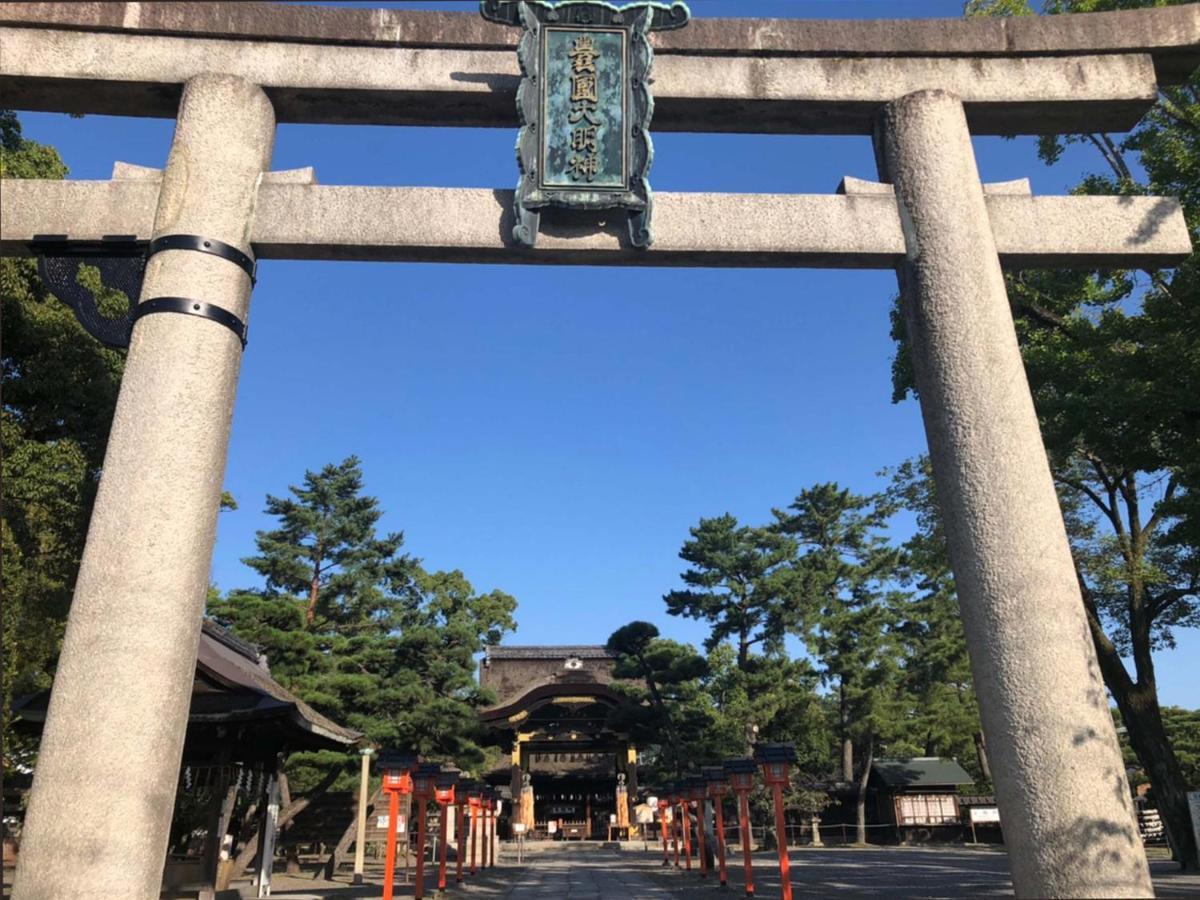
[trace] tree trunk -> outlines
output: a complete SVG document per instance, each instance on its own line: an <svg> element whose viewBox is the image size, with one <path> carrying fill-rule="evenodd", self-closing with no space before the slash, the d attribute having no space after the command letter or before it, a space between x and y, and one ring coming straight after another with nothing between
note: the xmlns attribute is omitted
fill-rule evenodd
<svg viewBox="0 0 1200 900"><path fill-rule="evenodd" d="M286 867L285 873L289 875L299 875L301 871L298 848L294 843L286 847L285 852ZM291 803L290 787L286 774L281 773L279 780L280 784L281 808L286 809ZM288 826L281 825L278 830L281 837Z"/></svg>
<svg viewBox="0 0 1200 900"><path fill-rule="evenodd" d="M1192 829L1185 782L1175 754L1166 733L1156 692L1136 685L1124 692L1112 691L1123 719L1132 748L1150 779L1157 807L1177 857L1185 871L1200 871L1200 858Z"/></svg>
<svg viewBox="0 0 1200 900"><path fill-rule="evenodd" d="M323 556L323 543L318 539L313 556L313 575L310 585L310 592L305 612L306 626L311 629L313 625L319 594L321 567Z"/></svg>
<svg viewBox="0 0 1200 900"><path fill-rule="evenodd" d="M1187 799L1187 790L1177 758L1166 734L1153 677L1152 661L1145 655L1148 671L1139 670L1139 681L1135 683L1130 677L1117 649L1104 632L1090 591L1080 576L1081 590L1102 677L1121 713L1131 745L1141 765L1151 780L1160 816L1178 860L1185 871L1200 871L1200 856L1192 829Z"/></svg>
<svg viewBox="0 0 1200 900"><path fill-rule="evenodd" d="M842 738L842 765L843 781L849 784L855 781L853 759L854 755L852 739L849 735L848 721L849 717L843 688L839 686L839 716Z"/></svg>
<svg viewBox="0 0 1200 900"><path fill-rule="evenodd" d="M328 790L340 773L340 769L334 768L323 777L322 781L307 794L294 800L281 809L277 822L277 830L282 831L296 816L310 805L314 799ZM258 849L258 836L256 831L246 841L229 871L226 886L241 876L253 861Z"/></svg>
<svg viewBox="0 0 1200 900"><path fill-rule="evenodd" d="M873 763L873 740L868 745L867 753L861 776L858 781L856 804L856 823L857 829L856 840L857 844L867 844L866 835L865 808L868 782Z"/></svg>
<svg viewBox="0 0 1200 900"><path fill-rule="evenodd" d="M323 877L327 880L333 880L335 874L347 855L350 847L357 840L358 802L356 793L352 810L353 814L349 823L325 864L314 872L313 879ZM368 815L378 805L383 789L379 787L369 797L367 805Z"/></svg>
<svg viewBox="0 0 1200 900"><path fill-rule="evenodd" d="M987 753L985 736L981 730L974 733L974 740L976 748L978 763L980 767L982 779L989 782L993 780Z"/></svg>

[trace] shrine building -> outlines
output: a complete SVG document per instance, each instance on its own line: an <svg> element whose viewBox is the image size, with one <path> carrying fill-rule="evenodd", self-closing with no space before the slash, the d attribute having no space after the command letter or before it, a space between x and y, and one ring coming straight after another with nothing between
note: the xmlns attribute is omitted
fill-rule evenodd
<svg viewBox="0 0 1200 900"><path fill-rule="evenodd" d="M628 700L612 688L615 656L598 645L489 646L480 668L480 685L495 692L496 703L480 712L482 720L492 730L494 741L510 750L510 765L490 771L486 779L494 785L509 785L513 799L512 823L524 824L527 834L575 839L605 839L628 835L631 807L637 795L637 751L627 735L610 728L610 713Z"/></svg>

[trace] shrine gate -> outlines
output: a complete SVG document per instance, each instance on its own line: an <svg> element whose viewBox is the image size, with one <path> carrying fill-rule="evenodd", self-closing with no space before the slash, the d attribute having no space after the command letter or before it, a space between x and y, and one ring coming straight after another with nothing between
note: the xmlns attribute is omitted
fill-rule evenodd
<svg viewBox="0 0 1200 900"><path fill-rule="evenodd" d="M0 105L18 109L176 118L174 139L164 171L118 165L109 181L4 181L0 195L0 253L28 256L40 236L57 235L66 247L122 234L142 246L161 236L193 235L257 258L687 266L893 267L898 271L917 383L1018 896L1151 896L1148 869L1005 294L1003 268L1079 266L1156 267L1180 262L1192 249L1178 202L1158 197L1032 197L1024 184L982 185L970 136L1129 130L1156 101L1158 85L1180 83L1200 62L1200 7L1008 19L897 21L696 20L686 29L654 35L654 129L860 135L874 139L881 183L847 180L829 195L662 193L654 197L654 244L642 250L615 226L544 220L536 248L514 242L511 191L317 185L311 170L270 171L276 122L516 127L517 32L466 14L239 3L0 3ZM14 895L18 899L158 896L192 679L243 343L232 321L196 315L143 315L134 330L37 766ZM229 252L160 244L146 265L140 300L178 299L246 322L254 269Z"/></svg>

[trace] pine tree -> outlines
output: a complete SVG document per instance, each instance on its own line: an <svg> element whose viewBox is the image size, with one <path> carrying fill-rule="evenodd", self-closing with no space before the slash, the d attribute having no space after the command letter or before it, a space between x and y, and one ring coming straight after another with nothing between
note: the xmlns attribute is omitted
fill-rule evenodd
<svg viewBox="0 0 1200 900"><path fill-rule="evenodd" d="M816 662L821 677L832 693L842 753L843 780L858 783L858 842L865 843L865 800L867 780L878 744L897 731L902 708L892 639L889 584L897 572L899 554L882 535L890 509L882 498L858 496L829 482L802 491L786 511L774 510L777 531L795 538L801 549L795 568L804 601L804 617L799 630Z"/></svg>
<svg viewBox="0 0 1200 900"><path fill-rule="evenodd" d="M796 617L795 594L789 563L794 557L796 545L790 538L767 529L739 525L734 515L725 515L703 520L689 531L693 537L682 546L679 556L693 566L680 576L690 589L671 591L664 598L669 613L708 621L712 630L704 646L710 650L732 637L737 653L737 666L745 671L751 667L751 652L756 645L767 655L782 653L784 638Z"/></svg>

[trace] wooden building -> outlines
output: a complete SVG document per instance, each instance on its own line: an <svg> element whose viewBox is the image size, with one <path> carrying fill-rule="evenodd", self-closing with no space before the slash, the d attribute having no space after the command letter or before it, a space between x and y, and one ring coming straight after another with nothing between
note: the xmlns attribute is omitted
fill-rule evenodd
<svg viewBox="0 0 1200 900"><path fill-rule="evenodd" d="M493 732L494 739L510 751L510 765L487 774L488 782L509 786L518 817L524 808L530 821L524 822L529 833L577 839L608 838L612 821L621 819L618 802L626 803L625 820L638 792L637 752L627 735L610 728L610 713L627 700L613 688L613 655L600 646L566 645L562 646L491 646L481 663L480 684L496 693L496 703L480 712L482 720Z"/></svg>
<svg viewBox="0 0 1200 900"><path fill-rule="evenodd" d="M164 880L164 897L211 896L221 879L218 875L223 838L241 810L256 809L259 847L266 843L269 855L275 841L271 816L279 807L279 773L287 754L305 750L350 750L362 735L328 720L271 678L267 661L254 646L206 619L198 643L195 675ZM49 699L49 691L19 700L13 707L20 727L31 734L40 732ZM269 879L270 865L259 865L259 876Z"/></svg>
<svg viewBox="0 0 1200 900"><path fill-rule="evenodd" d="M894 825L894 838L901 844L952 841L961 841L963 834L958 792L959 787L973 783L973 778L953 759L934 757L876 759L868 782L868 806L874 806L876 823Z"/></svg>

